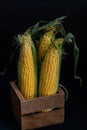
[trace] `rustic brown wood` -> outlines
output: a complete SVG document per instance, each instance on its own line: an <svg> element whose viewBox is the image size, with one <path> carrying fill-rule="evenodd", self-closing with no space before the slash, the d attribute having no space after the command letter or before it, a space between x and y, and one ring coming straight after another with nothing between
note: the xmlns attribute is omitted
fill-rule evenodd
<svg viewBox="0 0 87 130"><path fill-rule="evenodd" d="M21 106L22 110L21 108L21 114L24 115L28 113L31 113L41 111L43 109L48 109L52 108L50 109L57 108L63 108L64 106L64 95L62 92L61 94L57 94L50 96L36 98L29 100L25 100L21 102Z"/></svg>
<svg viewBox="0 0 87 130"><path fill-rule="evenodd" d="M50 96L39 97L27 100L25 100L23 96L19 90L15 81L12 82L10 82L11 90L10 88L11 95L11 99L13 112L14 116L16 119L18 123L19 127L21 127L22 130L43 127L55 124L62 123L64 120L64 110L65 100L65 96L63 91L60 87L58 93ZM52 111L42 113L41 110L52 109ZM53 118L48 118L51 117Z"/></svg>
<svg viewBox="0 0 87 130"><path fill-rule="evenodd" d="M22 116L22 130L30 129L34 129L48 126L53 125L64 122L64 108L60 109L53 110L49 112L42 113L32 114L31 116L29 115Z"/></svg>
<svg viewBox="0 0 87 130"><path fill-rule="evenodd" d="M20 91L19 90L17 86L16 81L12 81L14 82L10 82L11 86L11 87L16 94L18 98L20 101L24 100L24 98Z"/></svg>
<svg viewBox="0 0 87 130"><path fill-rule="evenodd" d="M21 124L21 110L19 97L18 97L16 92L18 91L14 91L14 89L15 85L14 87L12 83L11 85L11 90L10 88L11 98L11 105L12 103L11 107L12 105L12 110L15 118L17 121L20 126ZM15 88L15 90L16 90L16 89Z"/></svg>

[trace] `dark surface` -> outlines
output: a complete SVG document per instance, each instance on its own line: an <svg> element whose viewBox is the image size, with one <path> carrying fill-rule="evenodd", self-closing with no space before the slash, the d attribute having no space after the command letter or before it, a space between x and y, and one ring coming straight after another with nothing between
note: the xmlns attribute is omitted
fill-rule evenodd
<svg viewBox="0 0 87 130"><path fill-rule="evenodd" d="M64 130L68 129L69 130L74 129L86 130L87 128L87 97L87 83L86 79L87 75L87 65L86 60L87 50L86 46L87 42L87 19L86 21L87 13L87 4L86 0L70 0L65 1L63 0L59 1L57 0L49 1L51 0L46 0L42 1L38 0L35 2L34 0L30 1L26 0L27 1L19 0L17 3L17 0L11 1L1 0L0 3L0 71L2 71L4 67L7 63L9 59L10 54L12 53L15 47L15 42L13 38L13 37L19 33L21 33L27 29L30 26L34 24L38 21L43 19L48 20L52 20L58 17L66 15L67 17L64 21L64 26L67 31L67 32L71 32L75 35L77 44L78 45L80 54L78 64L77 75L81 76L83 83L81 88L79 80L74 79L72 71L73 67L72 60L71 52L68 47L69 52L65 57L63 60L62 65L61 75L60 79L60 83L64 85L67 89L69 93L69 97L67 101L66 100L65 111L65 122L62 124L46 128L44 129L55 129ZM17 62L18 58L17 52L12 62L8 67L8 69L5 75L0 75L0 130L17 130L17 125L11 111L10 97L9 82L13 80L17 80Z"/></svg>

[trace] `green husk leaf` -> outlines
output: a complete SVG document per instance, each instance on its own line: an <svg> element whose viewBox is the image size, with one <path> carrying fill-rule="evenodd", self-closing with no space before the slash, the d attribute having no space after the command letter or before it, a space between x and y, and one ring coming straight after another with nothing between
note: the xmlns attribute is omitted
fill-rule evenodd
<svg viewBox="0 0 87 130"><path fill-rule="evenodd" d="M65 37L65 31L61 23L62 21L66 16L62 16L62 17L56 19L52 21L43 21L45 20L40 21L33 26L27 29L26 32L31 33L32 36L39 32L44 30L48 31L51 26L54 27L58 28L61 33L62 31L62 33Z"/></svg>
<svg viewBox="0 0 87 130"><path fill-rule="evenodd" d="M11 64L16 53L18 48L18 45L17 45L11 55L8 61L5 66L2 70L1 72L0 70L0 75L5 75L7 71L10 64Z"/></svg>
<svg viewBox="0 0 87 130"><path fill-rule="evenodd" d="M73 75L75 79L80 79L80 84L82 87L82 81L80 77L78 77L76 73L77 73L77 68L79 55L79 48L77 46L75 37L72 33L68 33L65 38L63 42L63 45L67 43L70 44L72 44L73 48L74 59L73 70Z"/></svg>

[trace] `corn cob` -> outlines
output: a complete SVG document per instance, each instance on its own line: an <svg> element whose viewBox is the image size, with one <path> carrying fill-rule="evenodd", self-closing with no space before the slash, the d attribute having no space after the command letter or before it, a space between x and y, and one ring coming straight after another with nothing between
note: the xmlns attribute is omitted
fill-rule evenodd
<svg viewBox="0 0 87 130"><path fill-rule="evenodd" d="M18 66L18 85L21 91L21 92L26 99L28 99L36 97L37 91L37 69L36 58L36 54L33 54L37 52L35 52L35 48L32 40L31 35L27 34L29 33L25 33L22 35L18 35L18 39L20 43L20 52Z"/></svg>
<svg viewBox="0 0 87 130"><path fill-rule="evenodd" d="M62 54L61 52L63 51L59 50L59 47L58 47L60 43L61 41L62 43L62 39L60 40L59 38L56 42L55 40L55 45L53 44L51 44L48 50L45 55L45 57L42 63L40 75L39 84L39 96L46 96L51 95L56 93L58 89L59 76L60 68L60 53Z"/></svg>
<svg viewBox="0 0 87 130"><path fill-rule="evenodd" d="M42 59L43 59L48 48L51 42L54 38L54 29L52 29L48 31L43 34L41 38L40 36L40 39L38 51L38 62L41 63Z"/></svg>

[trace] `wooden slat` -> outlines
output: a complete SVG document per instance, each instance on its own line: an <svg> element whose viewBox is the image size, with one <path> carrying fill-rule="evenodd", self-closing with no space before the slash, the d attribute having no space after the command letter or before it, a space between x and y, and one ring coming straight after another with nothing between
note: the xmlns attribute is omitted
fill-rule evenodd
<svg viewBox="0 0 87 130"><path fill-rule="evenodd" d="M65 122L64 121L64 108L61 109L58 109L48 112L35 114L22 116L22 127L21 125L22 129L22 130L26 130L29 129L27 130L31 129L29 130L43 127L54 125L61 123Z"/></svg>
<svg viewBox="0 0 87 130"><path fill-rule="evenodd" d="M50 96L46 96L32 99L28 100L25 100L21 102L21 109L22 107L21 112L22 115L29 114L31 113L40 111L44 109L50 109L59 108L63 108L64 106L64 101L65 103L64 98L64 94L62 91L61 93Z"/></svg>
<svg viewBox="0 0 87 130"><path fill-rule="evenodd" d="M10 84L12 88L16 94L18 98L20 101L24 100L24 98L20 91L19 90L16 84L16 81L12 81L11 83L10 81Z"/></svg>
<svg viewBox="0 0 87 130"><path fill-rule="evenodd" d="M11 86L10 90L11 100L11 104L14 117L17 121L20 126L21 124L21 106L20 108L21 104L20 101L16 93L16 91L14 91L14 87Z"/></svg>

